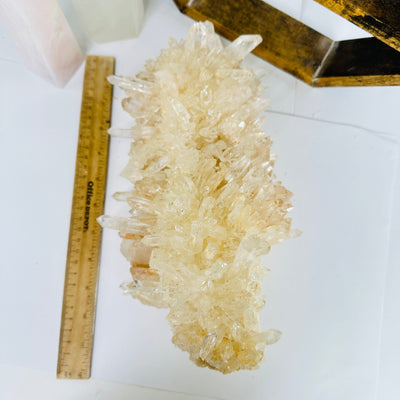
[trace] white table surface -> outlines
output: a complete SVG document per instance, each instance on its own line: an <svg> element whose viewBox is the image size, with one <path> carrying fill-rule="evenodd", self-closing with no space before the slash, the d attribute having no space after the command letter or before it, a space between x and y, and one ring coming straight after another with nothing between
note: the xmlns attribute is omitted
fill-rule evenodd
<svg viewBox="0 0 400 400"><path fill-rule="evenodd" d="M0 21L0 175L2 183L0 202L2 213L0 240L0 397L6 399L132 399L190 399L201 398L188 394L167 392L118 382L125 380L111 377L107 380L95 378L88 381L57 381L55 377L65 260L66 254L83 75L83 66L79 69L64 89L57 89L26 70ZM266 96L271 100L267 115L275 126L283 128L293 122L293 129L318 125L392 141L395 147L400 139L399 87L351 88L312 88L259 59L252 57L250 61L253 68L266 70L267 74L263 81L267 88ZM382 266L383 304L379 327L379 349L375 389L370 399L389 400L400 398L400 387L397 379L400 368L400 348L398 344L400 333L399 311L400 259L400 214L398 208L400 193L398 184L394 189L392 220L386 266ZM98 45L86 42L87 54L115 55L117 62L116 73L133 74L141 69L146 59L156 56L161 48L167 47L168 36L184 37L193 21L178 12L171 0L150 0L145 2L146 8L143 30L137 39ZM268 2L335 39L369 36L363 32L310 0L275 0ZM94 365L94 371L99 371L101 361ZM99 314L99 328L105 319ZM295 399L307 400L300 393ZM99 333L98 345L100 350L102 337ZM68 12L68 1L63 1L63 5ZM104 300L100 309L105 310L107 305ZM349 393L345 400L356 398Z"/></svg>

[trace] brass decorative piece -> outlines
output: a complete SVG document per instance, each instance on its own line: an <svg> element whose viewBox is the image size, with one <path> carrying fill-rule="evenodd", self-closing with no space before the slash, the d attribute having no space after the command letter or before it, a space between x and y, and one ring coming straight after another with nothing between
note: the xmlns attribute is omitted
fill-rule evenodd
<svg viewBox="0 0 400 400"><path fill-rule="evenodd" d="M217 32L228 39L233 40L244 34L260 34L264 41L255 49L253 53L309 84L313 86L381 86L400 85L400 53L394 49L376 38L335 41L325 36L306 25L271 6L261 0L173 0L181 12L196 20L201 21L209 20L213 23ZM364 1L324 1L320 3L364 3ZM389 38L387 42L395 43ZM370 5L373 1L365 1Z"/></svg>

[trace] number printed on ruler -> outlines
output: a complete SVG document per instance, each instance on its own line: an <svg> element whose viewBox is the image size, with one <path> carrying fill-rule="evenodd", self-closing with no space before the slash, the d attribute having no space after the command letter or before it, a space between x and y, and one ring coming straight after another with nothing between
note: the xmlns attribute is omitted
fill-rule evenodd
<svg viewBox="0 0 400 400"><path fill-rule="evenodd" d="M101 228L95 219L103 213L108 153L108 130L110 123L112 96L112 87L105 78L114 73L114 57L88 56L86 60L79 133L69 237L66 267L57 370L57 377L68 379L85 379L90 377L94 328L98 267L101 236Z"/></svg>

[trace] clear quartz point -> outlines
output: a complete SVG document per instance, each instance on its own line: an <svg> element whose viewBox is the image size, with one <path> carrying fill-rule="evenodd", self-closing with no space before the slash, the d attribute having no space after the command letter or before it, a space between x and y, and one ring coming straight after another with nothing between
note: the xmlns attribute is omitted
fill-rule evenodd
<svg viewBox="0 0 400 400"><path fill-rule="evenodd" d="M199 356L202 359L206 359L209 354L210 354L214 347L217 339L217 334L215 333L209 333L211 334L207 334L202 345Z"/></svg>
<svg viewBox="0 0 400 400"><path fill-rule="evenodd" d="M240 36L230 44L226 47L225 52L235 61L240 62L255 48L262 42L262 37L259 35L244 35Z"/></svg>
<svg viewBox="0 0 400 400"><path fill-rule="evenodd" d="M98 223L104 228L114 229L123 231L128 233L137 234L142 234L146 232L149 226L148 224L133 218L116 217L112 216L103 215L97 219Z"/></svg>
<svg viewBox="0 0 400 400"><path fill-rule="evenodd" d="M150 93L154 85L152 82L146 81L138 78L134 79L126 77L120 76L112 75L107 78L110 83L118 86L122 89L129 91L133 91L145 93Z"/></svg>
<svg viewBox="0 0 400 400"><path fill-rule="evenodd" d="M210 52L218 52L222 50L223 46L219 36L215 34L214 27L212 23L208 21L202 23L200 22L193 24L189 31L188 37L185 42L185 48L189 51L194 51L198 47L203 48L206 46L209 48Z"/></svg>
<svg viewBox="0 0 400 400"><path fill-rule="evenodd" d="M153 127L144 127L134 126L134 127L122 129L123 128L117 128L111 127L108 131L108 132L111 136L123 138L128 138L134 140L136 140L141 139L145 137L149 137L154 133L156 129Z"/></svg>

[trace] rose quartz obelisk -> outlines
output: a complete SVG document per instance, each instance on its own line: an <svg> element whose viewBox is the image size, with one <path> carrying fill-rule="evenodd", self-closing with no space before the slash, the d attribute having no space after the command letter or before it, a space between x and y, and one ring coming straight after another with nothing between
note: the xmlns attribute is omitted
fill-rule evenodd
<svg viewBox="0 0 400 400"><path fill-rule="evenodd" d="M30 70L59 87L64 86L82 62L83 56L78 44L59 5L57 0L42 0L38 1L26 0L0 0L0 15L25 64Z"/></svg>

